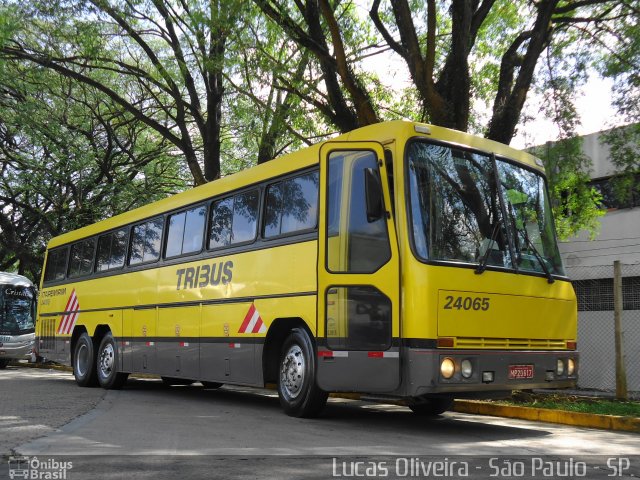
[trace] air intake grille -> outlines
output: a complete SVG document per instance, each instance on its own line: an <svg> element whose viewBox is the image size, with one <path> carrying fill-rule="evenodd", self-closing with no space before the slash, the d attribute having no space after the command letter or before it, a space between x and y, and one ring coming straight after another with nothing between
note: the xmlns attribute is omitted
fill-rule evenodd
<svg viewBox="0 0 640 480"><path fill-rule="evenodd" d="M530 339L508 338L459 337L455 339L455 348L474 349L499 349L528 350L566 350L566 340L550 339Z"/></svg>

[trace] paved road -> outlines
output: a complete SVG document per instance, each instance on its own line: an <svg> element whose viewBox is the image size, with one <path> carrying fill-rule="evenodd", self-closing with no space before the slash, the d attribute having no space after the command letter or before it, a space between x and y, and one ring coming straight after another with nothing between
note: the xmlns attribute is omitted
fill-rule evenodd
<svg viewBox="0 0 640 480"><path fill-rule="evenodd" d="M436 419L420 419L403 407L336 399L331 400L322 418L310 420L290 418L281 412L275 393L267 390L235 389L205 390L200 386L165 388L159 380L130 380L123 391L106 391L76 388L70 374L27 369L10 369L0 373L1 422L13 422L17 425L39 425L28 437L45 436L27 442L21 430L10 430L3 448L32 457L74 460L76 470L66 478L123 478L123 468L127 478L330 478L336 473L346 477L342 462L346 461L347 474L354 461L394 464L396 456L440 460L458 455L523 457L530 463L530 456L554 458L565 454L579 459L589 455L623 456L640 455L640 435L454 413L448 413ZM480 458L485 468L474 478L490 478L486 458ZM5 405L17 398L29 407L13 408ZM630 471L640 476L640 460L638 456ZM39 401L24 400L24 394L37 393ZM79 416L68 423L72 410ZM603 469L602 478L608 478Z"/></svg>

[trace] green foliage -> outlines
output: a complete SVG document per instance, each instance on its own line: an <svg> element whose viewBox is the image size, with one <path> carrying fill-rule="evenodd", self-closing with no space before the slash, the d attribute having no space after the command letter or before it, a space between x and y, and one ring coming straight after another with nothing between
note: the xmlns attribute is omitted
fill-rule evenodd
<svg viewBox="0 0 640 480"><path fill-rule="evenodd" d="M602 195L594 188L589 185L589 172L590 159L582 153L582 140L579 136L554 143L550 142L543 146L533 149L532 153L544 161L549 183L549 189L556 222L556 229L559 239L563 240L576 235L580 230L587 230L594 239L599 230L599 223L598 218L605 214L605 210L601 206Z"/></svg>
<svg viewBox="0 0 640 480"><path fill-rule="evenodd" d="M3 71L11 75L4 78L0 106L0 209L3 213L0 223L0 270L15 269L38 282L45 246L51 237L137 207L184 189L187 176L181 162L177 162L167 143L132 117L121 112L93 90L58 76L48 70L18 63L3 64Z"/></svg>

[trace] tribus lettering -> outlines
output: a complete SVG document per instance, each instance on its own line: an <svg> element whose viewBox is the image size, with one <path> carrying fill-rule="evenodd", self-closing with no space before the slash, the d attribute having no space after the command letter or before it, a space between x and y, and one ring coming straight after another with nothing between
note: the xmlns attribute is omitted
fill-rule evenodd
<svg viewBox="0 0 640 480"><path fill-rule="evenodd" d="M210 285L217 286L221 282L225 285L231 282L233 265L232 261L201 265L196 267L183 268L176 271L177 279L177 290L183 289L204 288Z"/></svg>

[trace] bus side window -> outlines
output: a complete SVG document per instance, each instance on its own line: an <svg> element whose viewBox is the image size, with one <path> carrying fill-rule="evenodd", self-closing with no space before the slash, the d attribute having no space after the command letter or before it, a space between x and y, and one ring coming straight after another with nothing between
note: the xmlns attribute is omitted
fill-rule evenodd
<svg viewBox="0 0 640 480"><path fill-rule="evenodd" d="M263 232L264 238L269 238L301 231L310 230L317 227L318 207L319 176L318 172L312 172L300 176L288 179L276 184L268 185L265 204L265 219Z"/></svg>
<svg viewBox="0 0 640 480"><path fill-rule="evenodd" d="M255 241L256 236L259 199L259 194L258 190L252 190L215 202L211 212L211 216L208 248L212 249Z"/></svg>
<svg viewBox="0 0 640 480"><path fill-rule="evenodd" d="M71 246L70 260L69 265L69 277L72 278L91 274L93 270L93 261L95 246L95 238L91 238L76 243Z"/></svg>
<svg viewBox="0 0 640 480"><path fill-rule="evenodd" d="M96 256L96 272L101 272L123 267L126 250L128 228L121 229L99 237Z"/></svg>
<svg viewBox="0 0 640 480"><path fill-rule="evenodd" d="M66 271L68 248L65 248L49 251L45 272L45 282L55 281L64 279Z"/></svg>
<svg viewBox="0 0 640 480"><path fill-rule="evenodd" d="M132 265L154 261L158 259L160 254L160 248L163 226L163 218L159 217L144 223L134 226L131 243L131 251L129 264Z"/></svg>
<svg viewBox="0 0 640 480"><path fill-rule="evenodd" d="M206 207L202 205L170 216L167 237L167 244L165 248L165 258L177 256L182 254L199 253L202 249L203 237L205 225Z"/></svg>

